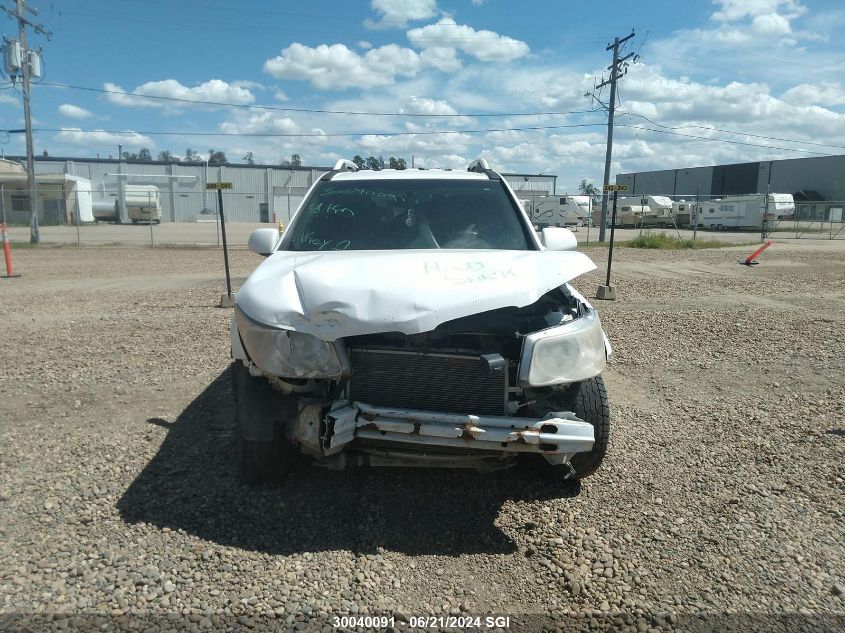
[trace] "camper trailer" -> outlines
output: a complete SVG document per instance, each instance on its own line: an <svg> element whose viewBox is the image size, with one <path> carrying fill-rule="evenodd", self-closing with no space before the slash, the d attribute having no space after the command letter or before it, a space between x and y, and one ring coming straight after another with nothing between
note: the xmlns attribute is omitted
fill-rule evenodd
<svg viewBox="0 0 845 633"><path fill-rule="evenodd" d="M763 222L772 222L781 217L791 215L794 211L794 200L791 194L772 193L768 195L768 202L766 194L751 194L726 197L701 203L699 212L696 220L698 227L716 230L741 229L758 229L762 227Z"/></svg>
<svg viewBox="0 0 845 633"><path fill-rule="evenodd" d="M161 219L161 208L159 190L157 186L151 185L126 185L126 205L128 218L134 223L142 222L147 223L153 222L160 223Z"/></svg>
<svg viewBox="0 0 845 633"><path fill-rule="evenodd" d="M527 201L526 207L534 224L541 228L552 226L562 227L571 226L579 226L589 222L591 206L591 200L589 196L554 195L536 197L533 201Z"/></svg>
<svg viewBox="0 0 845 633"><path fill-rule="evenodd" d="M643 195L639 196L619 198L617 202L617 226L630 227L637 227L642 226L647 228L660 227L668 228L676 225L678 221L674 217L673 204L672 200L666 196Z"/></svg>
<svg viewBox="0 0 845 633"><path fill-rule="evenodd" d="M161 223L161 208L160 193L158 187L153 185L125 185L125 201L128 219L133 223ZM93 215L97 221L119 221L119 205L117 192L110 192L104 195L105 199L93 202Z"/></svg>

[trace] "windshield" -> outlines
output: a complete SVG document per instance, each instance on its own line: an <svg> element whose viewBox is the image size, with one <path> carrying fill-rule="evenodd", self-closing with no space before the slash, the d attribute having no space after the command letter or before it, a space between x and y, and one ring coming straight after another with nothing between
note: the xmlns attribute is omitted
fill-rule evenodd
<svg viewBox="0 0 845 633"><path fill-rule="evenodd" d="M282 245L282 249L299 251L340 250L445 249L491 249L528 250L533 248L517 210L500 180L394 180L320 181L294 220L290 233Z"/></svg>

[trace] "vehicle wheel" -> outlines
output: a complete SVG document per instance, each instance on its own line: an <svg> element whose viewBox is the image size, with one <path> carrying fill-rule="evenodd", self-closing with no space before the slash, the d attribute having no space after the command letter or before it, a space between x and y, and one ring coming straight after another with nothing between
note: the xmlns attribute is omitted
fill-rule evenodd
<svg viewBox="0 0 845 633"><path fill-rule="evenodd" d="M283 434L283 418L290 407L285 406L284 397L273 389L264 378L252 376L240 360L232 363L232 385L236 408L239 472L242 481L249 484L278 484L301 458L299 451ZM255 440L256 435L264 437Z"/></svg>
<svg viewBox="0 0 845 633"><path fill-rule="evenodd" d="M575 471L575 479L582 479L596 472L600 466L608 449L611 427L610 409L606 389L601 375L581 383L573 389L572 410L579 418L591 424L594 428L595 440L593 448L590 452L578 453L571 459L571 464Z"/></svg>
<svg viewBox="0 0 845 633"><path fill-rule="evenodd" d="M601 375L572 386L567 396L571 410L579 418L591 424L594 429L595 442L591 452L576 453L571 460L572 471L568 465L551 465L541 459L540 465L544 474L553 480L563 480L567 478L578 480L586 478L598 470L607 452L610 437L611 425L609 402Z"/></svg>

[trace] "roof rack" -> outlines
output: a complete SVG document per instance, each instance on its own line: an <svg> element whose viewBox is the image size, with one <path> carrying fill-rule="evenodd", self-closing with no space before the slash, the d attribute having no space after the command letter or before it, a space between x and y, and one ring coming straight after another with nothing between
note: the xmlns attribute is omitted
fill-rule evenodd
<svg viewBox="0 0 845 633"><path fill-rule="evenodd" d="M486 174L490 180L501 180L501 176L490 168L486 159L480 158L471 162L467 168L468 172L481 173Z"/></svg>
<svg viewBox="0 0 845 633"><path fill-rule="evenodd" d="M351 171L355 172L359 171L358 166L352 161L345 159L338 159L331 171L325 173L321 178L321 180L327 181L332 179L335 174L342 172Z"/></svg>
<svg viewBox="0 0 845 633"><path fill-rule="evenodd" d="M472 172L483 173L490 170L488 162L484 158L480 158L471 162L467 167L467 171Z"/></svg>
<svg viewBox="0 0 845 633"><path fill-rule="evenodd" d="M339 159L335 164L332 171L358 171L359 169L357 165L353 161L345 159Z"/></svg>

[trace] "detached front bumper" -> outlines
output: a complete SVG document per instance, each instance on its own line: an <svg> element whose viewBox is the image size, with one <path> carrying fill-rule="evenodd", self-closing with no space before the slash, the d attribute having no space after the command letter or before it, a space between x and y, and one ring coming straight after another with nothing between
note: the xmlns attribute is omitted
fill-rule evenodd
<svg viewBox="0 0 845 633"><path fill-rule="evenodd" d="M455 454L459 452L515 456L519 454L530 453L542 455L552 464L567 463L574 454L591 450L594 443L594 428L570 412L552 412L542 419L483 415L466 415L375 406L360 402L335 401L325 417L325 433L320 439L322 455L335 455L356 440L358 445L376 444L381 447L395 447L410 458L416 455L432 455L438 452ZM315 439L312 431L309 436L295 438L306 443ZM304 430L310 425L296 425Z"/></svg>

